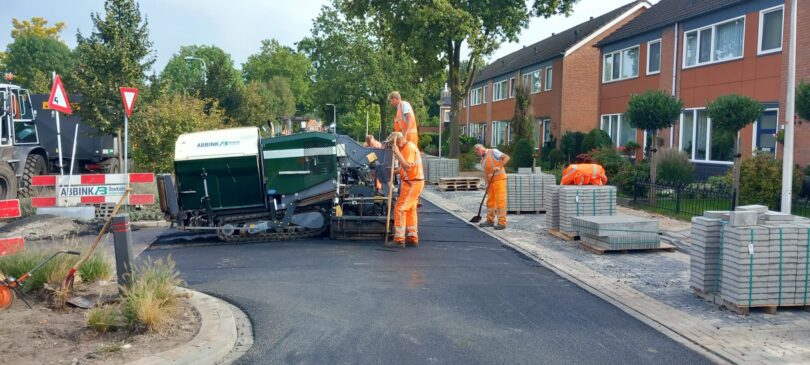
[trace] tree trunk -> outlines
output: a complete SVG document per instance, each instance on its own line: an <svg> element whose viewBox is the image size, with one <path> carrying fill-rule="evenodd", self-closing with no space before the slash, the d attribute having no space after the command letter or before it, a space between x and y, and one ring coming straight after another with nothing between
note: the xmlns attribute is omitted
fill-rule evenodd
<svg viewBox="0 0 810 365"><path fill-rule="evenodd" d="M656 199L656 189L657 167L656 155L657 149L657 130L653 130L651 134L651 140L649 148L650 154L650 179L651 183L650 192L650 203L654 206Z"/></svg>
<svg viewBox="0 0 810 365"><path fill-rule="evenodd" d="M459 138L460 112L462 104L463 96L460 72L460 57L452 41L448 42L449 75L449 79L451 95L450 127L449 144L449 158L458 158L460 154Z"/></svg>
<svg viewBox="0 0 810 365"><path fill-rule="evenodd" d="M740 160L741 154L739 153L740 143L740 131L738 131L735 138L734 151L733 179L732 196L732 210L734 210L739 203L739 191L740 179L741 165Z"/></svg>

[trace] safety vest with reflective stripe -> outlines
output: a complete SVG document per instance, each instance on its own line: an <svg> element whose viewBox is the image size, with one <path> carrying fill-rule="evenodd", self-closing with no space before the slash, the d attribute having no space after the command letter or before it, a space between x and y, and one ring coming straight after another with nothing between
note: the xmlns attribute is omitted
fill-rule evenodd
<svg viewBox="0 0 810 365"><path fill-rule="evenodd" d="M400 176L403 181L420 180L424 180L424 175L421 155L416 145L411 142L407 142L404 146L399 149L404 159L409 163L413 165L411 168L407 169L401 166L400 171Z"/></svg>
<svg viewBox="0 0 810 365"><path fill-rule="evenodd" d="M564 169L561 181L561 185L605 185L607 182L607 177L604 168L598 164L573 164Z"/></svg>
<svg viewBox="0 0 810 365"><path fill-rule="evenodd" d="M401 101L397 107L397 109L394 121L394 131L399 132L403 134L406 140L413 143L418 146L419 139L418 134L417 121L412 107L411 112L413 120L413 123L409 125L408 121L402 113L402 108L403 104L408 102Z"/></svg>
<svg viewBox="0 0 810 365"><path fill-rule="evenodd" d="M505 180L507 177L505 172L503 168L504 164L499 160L494 157L493 149L488 149L485 155L482 159L481 164L485 174L487 181L496 181ZM495 168L502 168L497 172L495 172Z"/></svg>

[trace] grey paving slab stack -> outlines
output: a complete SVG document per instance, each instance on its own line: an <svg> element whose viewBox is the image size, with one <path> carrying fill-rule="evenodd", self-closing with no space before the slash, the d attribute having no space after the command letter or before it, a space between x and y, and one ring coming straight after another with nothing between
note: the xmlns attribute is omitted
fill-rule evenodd
<svg viewBox="0 0 810 365"><path fill-rule="evenodd" d="M426 175L427 182L434 184L438 184L441 178L454 177L459 177L459 163L458 159L442 158L431 158L423 161Z"/></svg>
<svg viewBox="0 0 810 365"><path fill-rule="evenodd" d="M560 185L548 185L544 192L544 203L546 211L545 218L546 227L549 229L553 229L558 230L560 227L560 204L559 197Z"/></svg>
<svg viewBox="0 0 810 365"><path fill-rule="evenodd" d="M711 294L722 299L725 304L741 312L753 307L805 306L810 304L810 222L800 217L769 211L763 206L743 206L731 213L707 211L703 216L692 219L692 245L690 251L690 286L706 294Z"/></svg>
<svg viewBox="0 0 810 365"><path fill-rule="evenodd" d="M601 216L581 216L572 218L575 231L579 233L580 239L584 242L594 247L609 251L614 250L630 250L653 249L662 248L659 236L659 221L641 217L621 215L603 215Z"/></svg>
<svg viewBox="0 0 810 365"><path fill-rule="evenodd" d="M578 235L573 224L573 218L580 216L594 216L613 215L617 214L616 202L617 196L617 191L615 186L574 186L562 185L559 189L559 230L571 235Z"/></svg>
<svg viewBox="0 0 810 365"><path fill-rule="evenodd" d="M719 292L720 254L722 244L723 222L722 218L729 212L715 211L706 211L702 217L693 217L692 220L690 254L690 287L696 289L703 294L715 294Z"/></svg>
<svg viewBox="0 0 810 365"><path fill-rule="evenodd" d="M545 204L545 190L548 186L552 186L556 185L556 179L554 175L542 173L537 173L533 174L529 173L520 173L516 174L507 174L507 209L509 212L522 213L536 213L546 211Z"/></svg>

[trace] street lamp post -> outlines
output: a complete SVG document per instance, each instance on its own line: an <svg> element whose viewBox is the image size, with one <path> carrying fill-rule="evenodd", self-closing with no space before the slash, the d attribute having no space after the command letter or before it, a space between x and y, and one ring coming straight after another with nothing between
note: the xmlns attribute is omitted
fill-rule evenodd
<svg viewBox="0 0 810 365"><path fill-rule="evenodd" d="M445 124L444 117L444 113L440 113L439 120L439 137L438 148L439 158L443 157L442 156L442 150L441 146L442 140L442 133L444 122ZM446 99L450 96L450 92L448 88L446 82L444 87L440 94L440 98L439 103L440 107L444 105ZM452 114L452 109L451 112Z"/></svg>
<svg viewBox="0 0 810 365"><path fill-rule="evenodd" d="M204 86L207 86L207 67L205 62L204 59L197 57L188 56L184 58L187 61L197 60L201 62L203 67L203 74Z"/></svg>

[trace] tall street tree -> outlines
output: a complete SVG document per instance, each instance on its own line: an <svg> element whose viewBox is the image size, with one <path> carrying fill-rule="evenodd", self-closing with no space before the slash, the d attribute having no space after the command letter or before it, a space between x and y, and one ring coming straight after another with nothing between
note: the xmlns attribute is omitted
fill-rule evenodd
<svg viewBox="0 0 810 365"><path fill-rule="evenodd" d="M214 99L231 119L236 119L245 85L238 70L234 67L234 63L230 55L220 48L215 46L205 46L193 45L181 47L179 51L171 57L161 74L160 79L170 94L180 94L193 96L203 99Z"/></svg>
<svg viewBox="0 0 810 365"><path fill-rule="evenodd" d="M59 35L66 26L64 22L56 22L53 26L49 26L47 19L40 17L32 17L30 21L25 19L21 21L15 18L12 18L12 29L11 34L14 39L24 36L35 36L54 39L57 40L61 40Z"/></svg>
<svg viewBox="0 0 810 365"><path fill-rule="evenodd" d="M34 93L49 93L52 80L52 70L64 77L65 82L69 85L73 84L71 76L73 60L73 55L69 48L62 42L53 38L33 35L22 35L8 45L5 59L6 69L14 75L14 83L27 88Z"/></svg>
<svg viewBox="0 0 810 365"><path fill-rule="evenodd" d="M265 126L269 127L271 123L284 117L292 117L296 110L296 100L291 89L289 81L285 78L280 76L276 76L267 81L254 80L247 83L245 92L242 100L240 104L239 115L240 124L252 126Z"/></svg>
<svg viewBox="0 0 810 365"><path fill-rule="evenodd" d="M387 94L395 90L400 91L404 99L410 101L420 122L427 120L425 97L431 90L437 94L441 87L441 70L432 70L426 73L421 71L415 59L408 54L400 53L384 36L385 31L381 19L374 18L348 17L339 11L342 5L341 0L335 0L331 6L324 6L315 21L310 36L299 42L298 47L309 56L316 68L315 99L318 107L327 103L336 104L340 116L355 110L360 106L376 105L379 112L379 133L384 136L392 127L387 121L393 118L393 110L387 102Z"/></svg>
<svg viewBox="0 0 810 365"><path fill-rule="evenodd" d="M75 50L76 62L74 70L77 89L68 91L81 93L83 97L82 108L78 111L82 118L102 133L113 134L123 127L123 108L119 90L120 86L142 87L145 80L145 73L155 61L151 48L152 44L148 35L147 21L141 14L138 6L134 0L105 0L103 13L92 13L91 18L94 25L93 31L87 36L77 33L77 46Z"/></svg>
<svg viewBox="0 0 810 365"><path fill-rule="evenodd" d="M276 39L262 40L260 51L249 57L242 67L243 78L248 82L255 81L269 82L276 77L282 77L288 80L289 87L295 98L298 111L302 113L310 112L312 107L312 100L311 91L313 82L311 78L315 71L311 62L306 54L282 45Z"/></svg>
<svg viewBox="0 0 810 365"><path fill-rule="evenodd" d="M427 70L447 70L452 103L450 137L450 156L456 158L459 154L459 114L463 98L470 88L481 58L492 54L503 41L516 41L521 30L526 28L532 16L549 16L559 13L569 14L576 0L506 0L500 1L472 0L468 1L434 0L401 1L397 0L343 0L342 9L348 14L357 18L369 17L381 24L387 39L418 61L418 67ZM467 47L468 70L461 71L463 46Z"/></svg>

